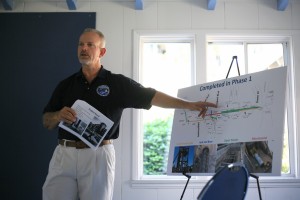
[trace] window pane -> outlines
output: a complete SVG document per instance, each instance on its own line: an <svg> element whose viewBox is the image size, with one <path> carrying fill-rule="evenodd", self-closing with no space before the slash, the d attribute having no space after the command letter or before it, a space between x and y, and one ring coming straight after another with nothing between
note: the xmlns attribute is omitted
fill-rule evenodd
<svg viewBox="0 0 300 200"><path fill-rule="evenodd" d="M274 44L248 44L247 46L248 60L248 73L252 73L260 71L279 67L284 66L283 45L280 43ZM285 117L284 140L283 145L282 166L282 170L281 170L283 174L287 174L290 173L289 156L288 130L287 121L287 117Z"/></svg>
<svg viewBox="0 0 300 200"><path fill-rule="evenodd" d="M238 73L236 61L235 60L232 64L233 56L237 56L237 62L239 66L240 71L241 75L245 73L245 68L240 66L244 66L244 48L242 43L225 44L215 43L209 43L207 50L207 82L211 82L213 81L225 79L231 65L231 69L228 77L231 77L238 76Z"/></svg>
<svg viewBox="0 0 300 200"><path fill-rule="evenodd" d="M285 117L285 121L284 136L283 150L282 159L282 168L281 170L282 174L289 174L291 173L290 169L289 154L289 145L288 134L287 117Z"/></svg>
<svg viewBox="0 0 300 200"><path fill-rule="evenodd" d="M241 75L247 73L252 73L260 71L274 68L284 66L284 59L283 46L281 43L269 44L250 44L238 43L234 44L228 43L208 43L207 54L207 80L208 82L220 80L225 79L229 68L232 61L232 57L236 55L238 58L238 63ZM285 119L285 127L283 148L282 167L282 174L290 173L289 154L288 135L287 116ZM232 64L230 73L228 77L238 76L237 69L237 65L234 61ZM245 52L246 49L247 55ZM244 61L247 60L247 63Z"/></svg>
<svg viewBox="0 0 300 200"><path fill-rule="evenodd" d="M247 45L248 55L248 73L251 73L274 68L282 66L284 66L283 57L283 48L282 44L278 43L280 44L249 44Z"/></svg>
<svg viewBox="0 0 300 200"><path fill-rule="evenodd" d="M145 42L142 46L142 55L140 69L140 82L146 87L152 87L158 90L173 96L177 96L177 92L179 88L190 86L192 81L191 79L192 71L192 60L191 43L187 42L160 43L154 42ZM150 110L142 111L142 124L144 136L143 141L144 141L143 158L144 165L143 166L143 175L161 175L166 174L167 161L174 110L172 109L164 109L156 107L152 107Z"/></svg>

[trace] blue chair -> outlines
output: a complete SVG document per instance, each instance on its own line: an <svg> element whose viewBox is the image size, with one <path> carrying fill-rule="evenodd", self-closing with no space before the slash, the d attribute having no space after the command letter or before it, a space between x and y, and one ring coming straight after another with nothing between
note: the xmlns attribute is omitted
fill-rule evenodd
<svg viewBox="0 0 300 200"><path fill-rule="evenodd" d="M207 183L203 189L198 196L196 200L242 200L245 198L248 187L249 177L250 176L247 170L243 164L237 163L232 163L221 168Z"/></svg>

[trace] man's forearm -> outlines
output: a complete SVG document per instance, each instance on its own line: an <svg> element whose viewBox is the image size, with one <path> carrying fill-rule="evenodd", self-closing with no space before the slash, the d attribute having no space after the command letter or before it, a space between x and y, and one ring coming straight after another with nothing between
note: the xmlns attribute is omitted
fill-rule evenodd
<svg viewBox="0 0 300 200"><path fill-rule="evenodd" d="M208 109L208 107L217 107L217 105L213 103L209 102L198 101L194 102L187 101L177 98L172 97L161 92L157 91L152 99L151 104L157 106L164 108L186 109L197 111L200 111L199 116L205 117L206 112Z"/></svg>
<svg viewBox="0 0 300 200"><path fill-rule="evenodd" d="M58 124L60 121L58 116L58 112L48 112L43 114L43 126L46 128L51 130L52 129L56 128Z"/></svg>
<svg viewBox="0 0 300 200"><path fill-rule="evenodd" d="M152 105L164 108L169 108L184 109L188 109L189 107L189 103L183 100L176 98L170 96L164 93L157 91L154 96L151 102Z"/></svg>

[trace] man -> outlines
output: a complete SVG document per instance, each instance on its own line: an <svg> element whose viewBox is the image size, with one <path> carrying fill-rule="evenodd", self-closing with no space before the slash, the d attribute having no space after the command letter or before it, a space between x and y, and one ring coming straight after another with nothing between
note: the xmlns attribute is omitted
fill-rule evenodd
<svg viewBox="0 0 300 200"><path fill-rule="evenodd" d="M74 200L79 198L81 200L111 200L113 195L115 160L115 154L112 140L118 138L119 134L119 127L122 111L126 108L138 108L149 109L153 105L165 108L170 108L187 109L199 111L201 116L204 117L208 107L216 107L215 104L207 102L189 102L169 96L152 88L146 88L131 79L119 74L114 74L104 68L101 64L101 59L106 53L104 36L100 31L93 29L87 29L80 35L78 50L78 59L82 66L79 71L59 83L55 89L50 100L44 109L43 120L44 127L51 129L56 128L61 120L72 125L76 120L76 113L71 107L76 100L80 99L90 104L114 122L113 126L106 136L97 150L92 150L75 136L60 128L58 130L58 138L59 144L56 148L49 165L49 171L43 187L43 200Z"/></svg>

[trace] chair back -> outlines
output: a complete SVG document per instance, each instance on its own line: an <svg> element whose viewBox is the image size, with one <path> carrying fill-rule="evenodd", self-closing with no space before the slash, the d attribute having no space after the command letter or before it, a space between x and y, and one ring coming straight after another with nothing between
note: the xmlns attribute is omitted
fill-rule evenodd
<svg viewBox="0 0 300 200"><path fill-rule="evenodd" d="M196 200L243 200L245 197L248 188L249 174L247 170L243 164L237 163L232 163L221 168L207 183L203 189L198 196Z"/></svg>

